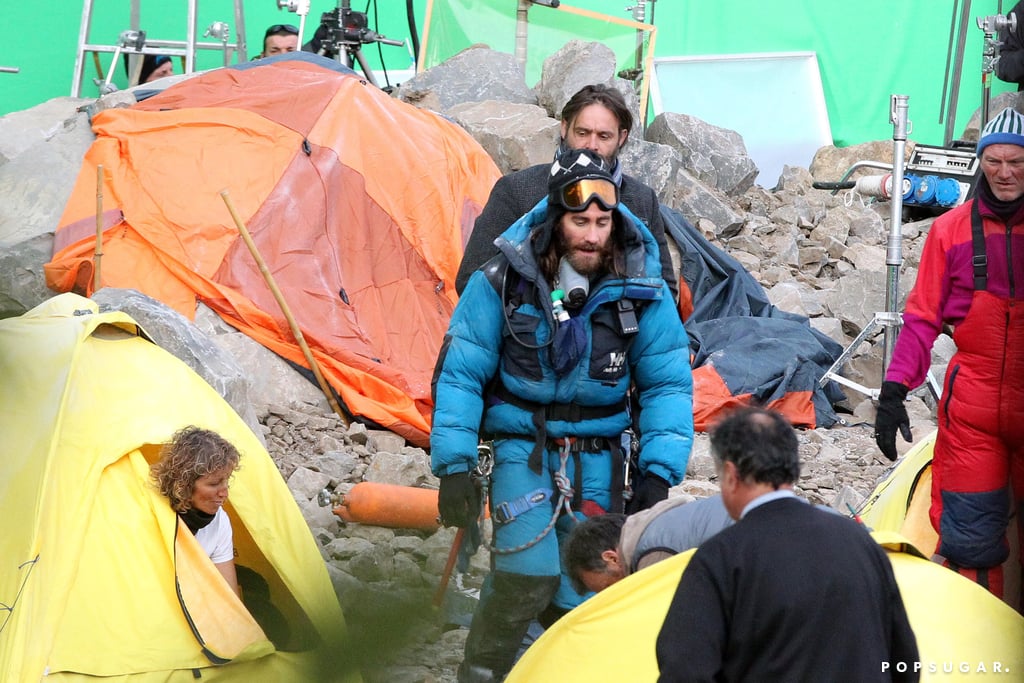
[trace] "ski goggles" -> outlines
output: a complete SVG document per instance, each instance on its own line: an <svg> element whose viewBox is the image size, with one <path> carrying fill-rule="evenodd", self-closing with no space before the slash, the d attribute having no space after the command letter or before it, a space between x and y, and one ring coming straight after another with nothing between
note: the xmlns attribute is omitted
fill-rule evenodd
<svg viewBox="0 0 1024 683"><path fill-rule="evenodd" d="M289 24L275 24L268 28L265 33L265 39L273 35L279 35L283 34L292 35L298 35L298 29L296 26Z"/></svg>
<svg viewBox="0 0 1024 683"><path fill-rule="evenodd" d="M605 210L612 210L618 206L618 189L614 182L604 178L583 178L571 182L559 190L556 196L557 201L562 207L571 212L583 211L592 201L596 201Z"/></svg>

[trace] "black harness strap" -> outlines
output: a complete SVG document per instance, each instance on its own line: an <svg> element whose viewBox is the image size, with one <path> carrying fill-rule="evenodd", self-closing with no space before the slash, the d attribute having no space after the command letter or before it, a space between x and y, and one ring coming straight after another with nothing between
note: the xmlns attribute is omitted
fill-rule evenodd
<svg viewBox="0 0 1024 683"><path fill-rule="evenodd" d="M546 422L550 420L576 422L592 419L600 419L616 415L627 409L625 400L606 406L583 406L573 403L541 404L523 399L511 393L504 385L499 383L492 392L492 397L530 412L532 416L532 423L536 430L534 446L529 458L529 468L537 474L541 473L543 452L548 443ZM524 438L524 435L508 435L512 438Z"/></svg>
<svg viewBox="0 0 1024 683"><path fill-rule="evenodd" d="M625 485L624 472L625 463L623 450L620 443L609 438L608 442L611 455L611 489L610 512L624 512L624 506L623 493Z"/></svg>
<svg viewBox="0 0 1024 683"><path fill-rule="evenodd" d="M987 287L987 257L986 253L983 223L978 206L978 201L976 198L972 204L971 213L972 239L972 262L974 273L974 291L985 291Z"/></svg>

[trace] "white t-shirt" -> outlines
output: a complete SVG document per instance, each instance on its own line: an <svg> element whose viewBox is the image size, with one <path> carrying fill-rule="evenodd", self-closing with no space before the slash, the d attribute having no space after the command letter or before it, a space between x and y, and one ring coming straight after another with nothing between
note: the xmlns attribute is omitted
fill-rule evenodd
<svg viewBox="0 0 1024 683"><path fill-rule="evenodd" d="M223 508L219 508L211 523L199 530L195 535L198 542L210 557L214 564L219 564L233 559L234 555L233 540L231 522Z"/></svg>

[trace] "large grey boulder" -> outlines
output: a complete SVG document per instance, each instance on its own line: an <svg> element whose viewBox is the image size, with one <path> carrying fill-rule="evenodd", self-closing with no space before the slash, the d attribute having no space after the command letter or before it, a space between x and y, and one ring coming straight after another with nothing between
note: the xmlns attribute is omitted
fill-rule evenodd
<svg viewBox="0 0 1024 683"><path fill-rule="evenodd" d="M484 46L472 46L434 67L428 69L402 84L398 90L397 97L410 104L442 113L459 103L492 100L524 104L537 104L537 97L526 84L523 69L511 54L494 51Z"/></svg>
<svg viewBox="0 0 1024 683"><path fill-rule="evenodd" d="M295 370L291 364L255 340L224 322L216 313L200 302L196 310L195 326L226 353L232 357L242 369L242 375L248 379L248 399L259 419L264 419L271 411L271 406L286 406L305 405L314 406L322 412L330 413L331 409L322 391L317 385Z"/></svg>
<svg viewBox="0 0 1024 683"><path fill-rule="evenodd" d="M18 317L55 294L46 287L43 265L51 259L53 237L51 233L45 233L15 244L0 248L0 318Z"/></svg>
<svg viewBox="0 0 1024 683"><path fill-rule="evenodd" d="M870 162L875 165L860 166L850 174L849 179L854 180L865 175L881 175L891 170L893 162L894 146L893 141L872 141L846 147L822 146L815 154L808 169L816 182L839 182L851 168L862 162ZM907 140L905 147L905 156L908 161L916 145L915 141Z"/></svg>
<svg viewBox="0 0 1024 683"><path fill-rule="evenodd" d="M534 86L539 105L545 109L552 118L560 121L562 110L570 98L586 85L607 85L615 87L623 96L628 107L633 114L634 124L631 134L631 139L642 137L639 100L633 82L616 77L616 58L611 49L601 43L571 40L543 61L541 80Z"/></svg>
<svg viewBox="0 0 1024 683"><path fill-rule="evenodd" d="M758 174L758 169L748 154L742 138L738 133L713 125L693 116L669 112L658 115L647 129L645 137L649 141L669 145L680 153L683 167L704 183L713 186L729 195L739 195L752 186Z"/></svg>
<svg viewBox="0 0 1024 683"><path fill-rule="evenodd" d="M1015 108L1019 111L1024 112L1024 103L1021 99L1019 91L1013 91L998 94L990 99L989 104L988 121L1007 108ZM976 142L980 138L981 120L981 109L980 107L972 114L961 135L960 140Z"/></svg>
<svg viewBox="0 0 1024 683"><path fill-rule="evenodd" d="M448 110L447 114L473 137L489 154L502 172L506 174L541 163L550 162L559 141L559 123L548 116L544 109L535 105L490 101L459 104Z"/></svg>
<svg viewBox="0 0 1024 683"><path fill-rule="evenodd" d="M667 145L649 142L639 138L626 146L621 152L619 158L624 172L634 177L652 188L663 203L669 203L674 195L674 184L676 175L681 168L681 161L679 153Z"/></svg>
<svg viewBox="0 0 1024 683"><path fill-rule="evenodd" d="M89 103L90 99L67 97L59 97L47 101L29 109L0 116L0 165L19 156L38 142L46 141L61 133L66 127L65 122L76 117L79 108Z"/></svg>
<svg viewBox="0 0 1024 683"><path fill-rule="evenodd" d="M0 117L0 271L0 318L20 315L54 295L46 286L43 266L52 258L53 235L79 172L84 155L95 138L86 115L76 110L84 102L76 98L57 98L30 109Z"/></svg>
<svg viewBox="0 0 1024 683"><path fill-rule="evenodd" d="M693 223L698 218L708 219L714 226L713 234L720 238L727 238L738 233L745 221L743 214L736 210L725 195L703 184L684 169L680 169L674 177L675 193L666 203L677 209Z"/></svg>

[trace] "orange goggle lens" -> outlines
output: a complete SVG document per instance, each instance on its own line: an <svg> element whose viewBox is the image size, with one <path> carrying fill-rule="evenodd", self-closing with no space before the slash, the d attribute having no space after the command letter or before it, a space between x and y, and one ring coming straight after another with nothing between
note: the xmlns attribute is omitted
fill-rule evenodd
<svg viewBox="0 0 1024 683"><path fill-rule="evenodd" d="M585 209L590 202L596 200L604 210L610 210L616 207L618 203L617 188L615 184L609 180L597 178L584 178L568 185L560 193L561 203L568 211L580 211Z"/></svg>

